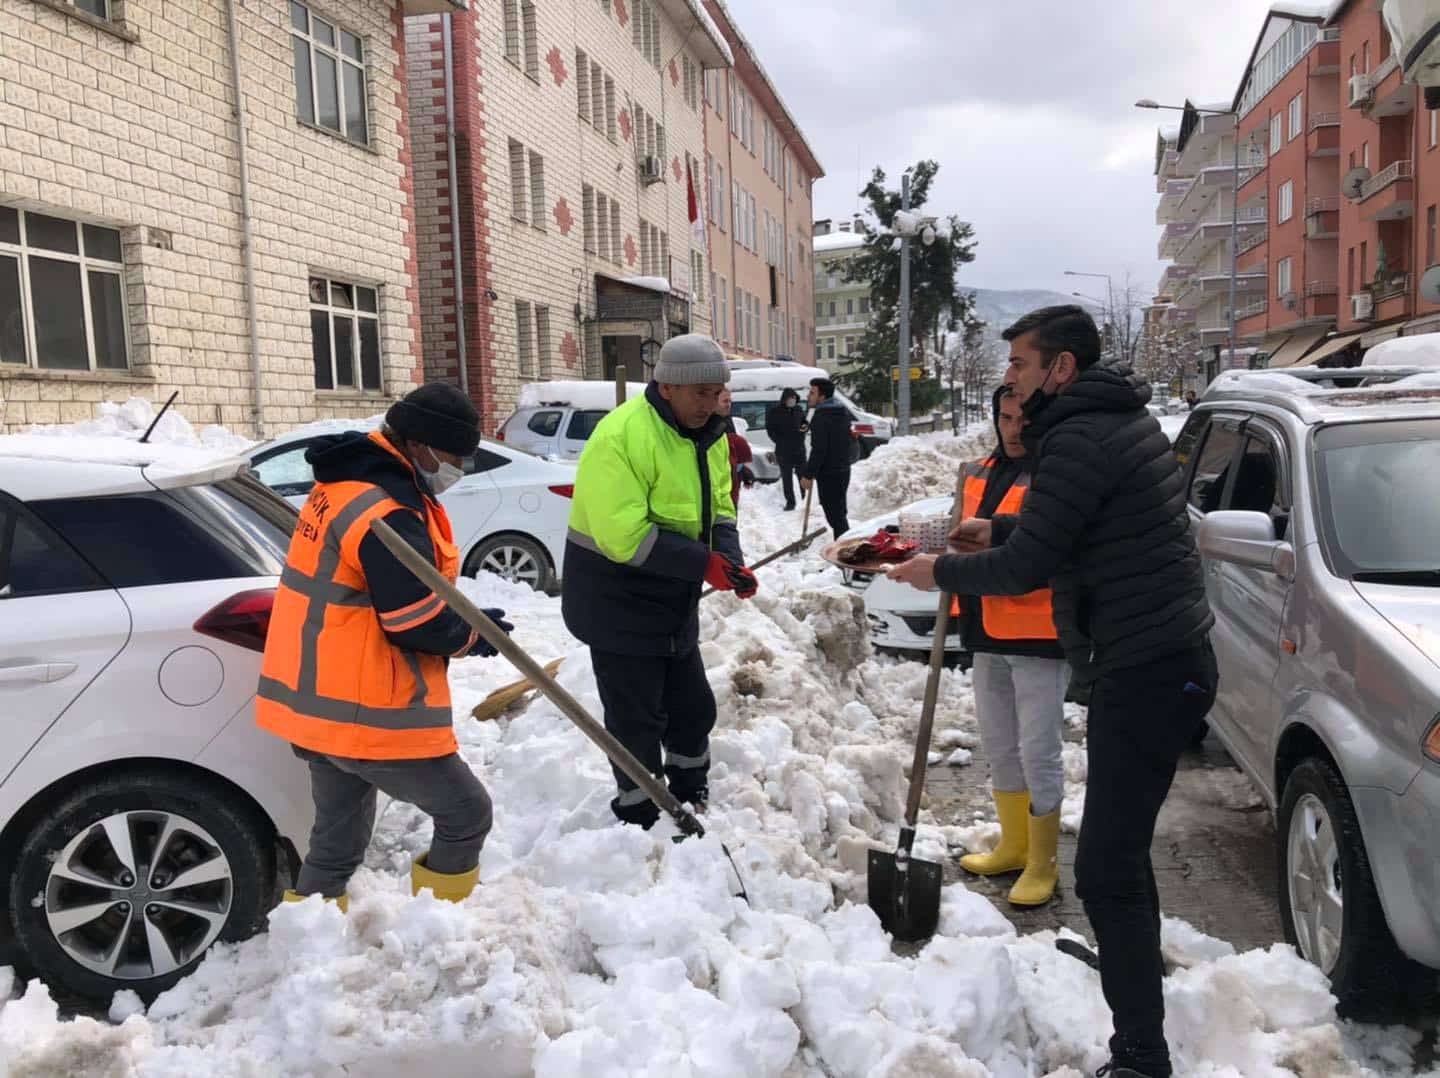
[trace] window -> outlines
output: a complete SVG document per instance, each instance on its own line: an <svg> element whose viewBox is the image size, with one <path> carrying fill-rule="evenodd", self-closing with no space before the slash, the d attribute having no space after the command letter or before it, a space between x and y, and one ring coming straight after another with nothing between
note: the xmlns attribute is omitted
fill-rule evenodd
<svg viewBox="0 0 1440 1078"><path fill-rule="evenodd" d="M743 348L745 344L745 332L743 299L744 293L737 283L734 288L734 340L737 345Z"/></svg>
<svg viewBox="0 0 1440 1078"><path fill-rule="evenodd" d="M60 370L125 370L128 366L128 333L120 233L116 230L0 206L0 362Z"/></svg>
<svg viewBox="0 0 1440 1078"><path fill-rule="evenodd" d="M1347 294L1355 294L1355 282L1356 278L1355 273L1356 268L1355 249L1352 247L1347 250Z"/></svg>
<svg viewBox="0 0 1440 1078"><path fill-rule="evenodd" d="M566 428L566 438L575 441L587 441L599 424L609 413L604 410L578 410L573 412Z"/></svg>
<svg viewBox="0 0 1440 1078"><path fill-rule="evenodd" d="M1368 280L1368 241L1364 241L1360 244L1359 265L1360 283L1362 288Z"/></svg>
<svg viewBox="0 0 1440 1078"><path fill-rule="evenodd" d="M613 78L606 76L605 81L605 133L608 139L614 144L617 140L617 124L615 84Z"/></svg>
<svg viewBox="0 0 1440 1078"><path fill-rule="evenodd" d="M355 390L379 392L383 390L379 341L377 291L372 287L312 276L309 280L312 351L316 388L322 390Z"/></svg>
<svg viewBox="0 0 1440 1078"><path fill-rule="evenodd" d="M97 569L111 587L122 588L280 574L295 521L293 511L275 504L274 496L253 479L231 479L211 485L179 487L159 493L38 501L28 506Z"/></svg>
<svg viewBox="0 0 1440 1078"><path fill-rule="evenodd" d="M1302 132L1303 126L1303 94L1294 97L1289 104L1289 111L1288 138L1292 140L1299 136Z"/></svg>
<svg viewBox="0 0 1440 1078"><path fill-rule="evenodd" d="M712 294L717 301L718 312L715 322L717 334L723 339L730 339L729 307L729 286L726 279L722 276L717 278L717 284Z"/></svg>
<svg viewBox="0 0 1440 1078"><path fill-rule="evenodd" d="M255 459L252 464L253 471L262 484L283 497L307 496L314 485L313 468L306 459L306 455L314 443L308 441L287 445Z"/></svg>
<svg viewBox="0 0 1440 1078"><path fill-rule="evenodd" d="M1365 41L1362 45L1362 72L1368 75L1371 71L1370 60L1370 49L1369 42Z"/></svg>
<svg viewBox="0 0 1440 1078"><path fill-rule="evenodd" d="M585 252L595 254L596 248L595 191L589 184L582 186L582 228L583 248Z"/></svg>
<svg viewBox="0 0 1440 1078"><path fill-rule="evenodd" d="M1270 126L1270 151L1272 155L1276 154L1281 150L1283 143L1283 117L1279 112L1271 115Z"/></svg>
<svg viewBox="0 0 1440 1078"><path fill-rule="evenodd" d="M536 373L535 368L534 341L531 305L526 301L516 301L515 306L516 330L516 347L518 374L523 379L533 379Z"/></svg>
<svg viewBox="0 0 1440 1078"><path fill-rule="evenodd" d="M558 431L564 414L557 410L547 410L534 413L528 421L527 428L534 433L544 438L553 437Z"/></svg>
<svg viewBox="0 0 1440 1078"><path fill-rule="evenodd" d="M1292 180L1287 180L1278 188L1278 223L1283 223L1291 219L1293 215L1293 200L1294 188Z"/></svg>
<svg viewBox="0 0 1440 1078"><path fill-rule="evenodd" d="M632 44L658 70L661 62L660 57L661 50L659 17L654 12L651 0L634 0L632 7Z"/></svg>
<svg viewBox="0 0 1440 1078"><path fill-rule="evenodd" d="M611 261L618 265L622 263L622 238L620 205L617 199L612 198L609 205L610 223Z"/></svg>
<svg viewBox="0 0 1440 1078"><path fill-rule="evenodd" d="M536 343L536 352L540 377L550 377L552 370L551 334L549 306L543 305L536 305L534 312Z"/></svg>
<svg viewBox="0 0 1440 1078"><path fill-rule="evenodd" d="M68 0L75 8L102 19L109 21L111 17L109 10L109 0Z"/></svg>
<svg viewBox="0 0 1440 1078"><path fill-rule="evenodd" d="M702 305L705 301L704 284L705 280L704 257L700 251L691 251L691 271L693 302Z"/></svg>
<svg viewBox="0 0 1440 1078"><path fill-rule="evenodd" d="M1437 242L1437 206L1433 204L1427 208L1426 225L1426 263L1427 267L1434 265L1436 260Z"/></svg>
<svg viewBox="0 0 1440 1078"><path fill-rule="evenodd" d="M853 298L846 300L846 312L847 316L855 314L855 302Z"/></svg>
<svg viewBox="0 0 1440 1078"><path fill-rule="evenodd" d="M42 524L35 520L18 504L6 499L0 502L0 599L98 589L106 585L74 550Z"/></svg>
<svg viewBox="0 0 1440 1078"><path fill-rule="evenodd" d="M860 298L860 312L867 315L870 313L871 307L871 302L869 296L865 296Z"/></svg>
<svg viewBox="0 0 1440 1078"><path fill-rule="evenodd" d="M1370 158L1368 140L1362 144L1361 164L1368 169L1370 166Z"/></svg>
<svg viewBox="0 0 1440 1078"><path fill-rule="evenodd" d="M1284 298L1292 294L1292 259L1287 257L1278 261L1276 267L1277 289L1277 297Z"/></svg>
<svg viewBox="0 0 1440 1078"><path fill-rule="evenodd" d="M521 0L520 5L524 39L524 69L527 76L538 83L539 75L538 29L536 8L532 0Z"/></svg>
<svg viewBox="0 0 1440 1078"><path fill-rule="evenodd" d="M508 139L508 146L512 192L512 217L519 221L526 221L528 209L527 180L527 162L525 150L522 144L514 139Z"/></svg>
<svg viewBox="0 0 1440 1078"><path fill-rule="evenodd" d="M682 63L683 75L682 84L684 100L693 110L698 111L700 106L699 73L699 66L687 54L682 56Z"/></svg>
<svg viewBox="0 0 1440 1078"><path fill-rule="evenodd" d="M547 216L543 157L532 150L529 154L529 171L531 214L531 226L545 232Z"/></svg>
<svg viewBox="0 0 1440 1078"><path fill-rule="evenodd" d="M1440 110L1433 110L1427 110L1429 119L1428 147L1433 150L1440 142Z"/></svg>
<svg viewBox="0 0 1440 1078"><path fill-rule="evenodd" d="M711 187L711 196L717 228L722 232L726 231L726 191L725 168L716 161L714 168L714 177Z"/></svg>
<svg viewBox="0 0 1440 1078"><path fill-rule="evenodd" d="M1276 450L1269 438L1251 434L1246 439L1236 470L1235 482L1225 503L1226 509L1266 513L1275 525L1277 538L1284 538L1289 515L1283 493L1280 461Z"/></svg>
<svg viewBox="0 0 1440 1078"><path fill-rule="evenodd" d="M828 302L828 308L827 313L829 317L833 319L836 315L837 309L836 301L832 300Z"/></svg>
<svg viewBox="0 0 1440 1078"><path fill-rule="evenodd" d="M579 118L586 123L592 123L592 97L590 88L589 61L584 50L576 49L575 62L578 114Z"/></svg>
<svg viewBox="0 0 1440 1078"><path fill-rule="evenodd" d="M609 237L609 199L602 193L597 193L595 197L596 203L596 251L601 257L609 259L611 252Z"/></svg>
<svg viewBox="0 0 1440 1078"><path fill-rule="evenodd" d="M517 0L502 0L503 12L504 53L507 59L518 66L521 62L522 44L521 16Z"/></svg>
<svg viewBox="0 0 1440 1078"><path fill-rule="evenodd" d="M1238 430L1227 422L1212 423L1197 461L1189 487L1189 504L1204 514L1219 508L1231 465L1240 441Z"/></svg>
<svg viewBox="0 0 1440 1078"><path fill-rule="evenodd" d="M368 144L367 99L363 42L360 37L311 14L306 5L291 1L290 12L298 114L302 121L331 130L357 142Z"/></svg>
<svg viewBox="0 0 1440 1078"><path fill-rule="evenodd" d="M462 463L464 472L468 475L479 474L493 471L508 466L511 462L509 458L501 456L482 447L477 449L473 454L464 458Z"/></svg>

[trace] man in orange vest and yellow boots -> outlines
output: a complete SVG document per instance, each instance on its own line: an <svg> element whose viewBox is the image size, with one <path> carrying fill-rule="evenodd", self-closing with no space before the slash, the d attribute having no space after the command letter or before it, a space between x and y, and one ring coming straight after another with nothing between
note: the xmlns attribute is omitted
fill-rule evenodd
<svg viewBox="0 0 1440 1078"><path fill-rule="evenodd" d="M318 894L346 908L346 887L370 843L378 789L431 815L435 829L429 850L412 865L412 893L428 888L438 898L461 902L477 885L479 854L493 821L489 793L458 753L447 673L450 658L496 654L468 624L401 564L370 531L371 521L382 519L453 582L459 569L459 554L438 496L464 476L463 462L479 443L478 413L459 389L439 383L421 386L389 409L381 431L322 438L305 454L317 482L301 513L273 605L256 704L258 725L287 740L310 767L316 816L307 853L287 902ZM501 610L487 610L489 617L509 632Z"/></svg>
<svg viewBox="0 0 1440 1078"><path fill-rule="evenodd" d="M967 596L957 599L962 647L974 655L973 686L983 746L989 761L994 799L1001 828L1000 842L992 851L963 856L960 866L971 873L988 876L1022 871L1008 896L1013 905L1030 908L1050 901L1059 876L1056 862L1063 783L1062 746L1063 705L1068 674L1052 617L1049 588L1018 596ZM996 391L993 407L999 443L989 459L963 465L958 493L962 507L958 520L1020 513L1033 465L1021 440L1021 402L1007 386Z"/></svg>

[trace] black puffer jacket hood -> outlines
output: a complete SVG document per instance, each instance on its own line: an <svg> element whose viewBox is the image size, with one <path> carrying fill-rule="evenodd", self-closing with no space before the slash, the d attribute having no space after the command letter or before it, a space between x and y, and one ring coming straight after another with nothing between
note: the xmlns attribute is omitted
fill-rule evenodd
<svg viewBox="0 0 1440 1078"><path fill-rule="evenodd" d="M395 500L410 508L423 511L424 498L429 492L427 487L422 491L423 476L377 443L364 432L353 431L319 438L306 452L305 459L312 467L317 483L332 483L348 481L369 483L380 487Z"/></svg>

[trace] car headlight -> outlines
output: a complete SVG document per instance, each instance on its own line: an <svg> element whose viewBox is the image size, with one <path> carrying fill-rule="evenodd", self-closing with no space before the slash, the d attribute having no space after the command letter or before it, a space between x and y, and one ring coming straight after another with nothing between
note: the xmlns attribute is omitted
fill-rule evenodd
<svg viewBox="0 0 1440 1078"><path fill-rule="evenodd" d="M1432 761L1440 762L1440 715L1435 720L1431 725L1423 741L1423 751Z"/></svg>

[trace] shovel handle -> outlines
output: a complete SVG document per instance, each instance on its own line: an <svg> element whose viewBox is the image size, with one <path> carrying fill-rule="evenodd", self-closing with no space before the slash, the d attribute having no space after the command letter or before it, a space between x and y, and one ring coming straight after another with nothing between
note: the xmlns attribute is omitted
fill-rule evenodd
<svg viewBox="0 0 1440 1078"><path fill-rule="evenodd" d="M806 489L804 508L802 522L802 537L808 533L808 527L810 516L815 480L810 480L810 486Z"/></svg>
<svg viewBox="0 0 1440 1078"><path fill-rule="evenodd" d="M926 686L917 738L904 821L913 836L922 795L945 652L945 647L953 598L950 593L942 591L939 599Z"/></svg>
<svg viewBox="0 0 1440 1078"><path fill-rule="evenodd" d="M751 564L748 568L753 572L773 562L782 557L799 550L823 534L823 529L819 529L806 535L800 539L777 550ZM701 599L705 598L714 593L717 589L710 587L701 592Z"/></svg>
<svg viewBox="0 0 1440 1078"><path fill-rule="evenodd" d="M672 817L683 834L701 837L705 832L699 820L620 743L532 658L498 627L453 584L381 519L371 521L371 530L387 549L424 584L438 595L494 648L520 671L618 767L647 794L654 803Z"/></svg>

